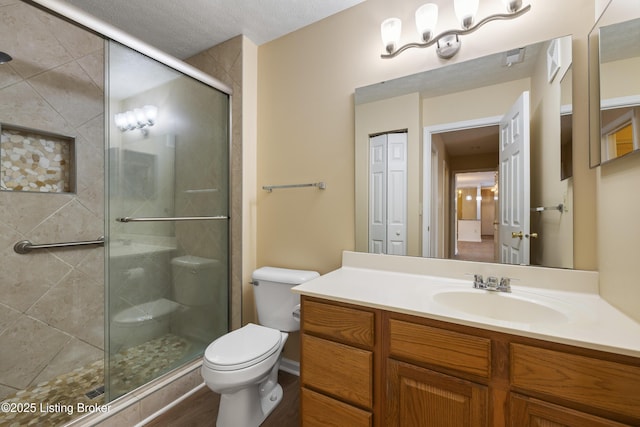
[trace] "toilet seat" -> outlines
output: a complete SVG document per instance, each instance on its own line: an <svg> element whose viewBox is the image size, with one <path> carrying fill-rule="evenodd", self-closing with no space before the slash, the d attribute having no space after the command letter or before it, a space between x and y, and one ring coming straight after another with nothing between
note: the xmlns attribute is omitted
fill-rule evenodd
<svg viewBox="0 0 640 427"><path fill-rule="evenodd" d="M282 335L280 331L275 329L250 323L241 328L224 335L213 342L206 348L204 356L203 365L210 369L224 371L236 370L248 367L256 364L266 359L277 351L281 345Z"/></svg>

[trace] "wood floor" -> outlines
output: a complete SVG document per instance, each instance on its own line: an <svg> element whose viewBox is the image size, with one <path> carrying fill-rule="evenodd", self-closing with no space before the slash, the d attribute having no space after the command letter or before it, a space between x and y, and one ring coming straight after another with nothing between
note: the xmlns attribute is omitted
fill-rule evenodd
<svg viewBox="0 0 640 427"><path fill-rule="evenodd" d="M192 396L144 426L150 427L199 427L214 426L218 410L220 395L205 387L197 392ZM283 389L284 394L283 399L260 427L298 427L300 423L299 412L300 401L299 396L299 377L285 372L279 371L279 382Z"/></svg>
<svg viewBox="0 0 640 427"><path fill-rule="evenodd" d="M494 248L494 236L488 236L482 235L482 242L468 242L458 241L458 254L452 259L469 261L492 262L496 262Z"/></svg>

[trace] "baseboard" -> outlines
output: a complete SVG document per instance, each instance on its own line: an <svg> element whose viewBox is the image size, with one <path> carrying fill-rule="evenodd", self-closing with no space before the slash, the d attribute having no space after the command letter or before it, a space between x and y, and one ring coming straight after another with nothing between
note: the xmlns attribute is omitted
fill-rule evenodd
<svg viewBox="0 0 640 427"><path fill-rule="evenodd" d="M300 376L300 363L296 361L289 359L286 358L282 358L280 366L280 370L284 371L291 374L298 376Z"/></svg>

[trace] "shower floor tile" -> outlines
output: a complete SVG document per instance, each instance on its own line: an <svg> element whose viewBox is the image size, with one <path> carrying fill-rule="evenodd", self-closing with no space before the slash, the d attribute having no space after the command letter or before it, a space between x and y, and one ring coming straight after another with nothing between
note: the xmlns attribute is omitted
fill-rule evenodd
<svg viewBox="0 0 640 427"><path fill-rule="evenodd" d="M90 364L18 392L2 401L2 411L0 411L0 427L35 426L55 426L62 425L77 417L84 415L91 409L105 405L104 394L89 393L104 385L104 360L99 360ZM113 377L112 384L112 394L116 396L127 392L142 385L176 366L193 352L191 342L177 336L168 334L161 337L128 349L113 356L111 367ZM96 397L89 398L86 393Z"/></svg>

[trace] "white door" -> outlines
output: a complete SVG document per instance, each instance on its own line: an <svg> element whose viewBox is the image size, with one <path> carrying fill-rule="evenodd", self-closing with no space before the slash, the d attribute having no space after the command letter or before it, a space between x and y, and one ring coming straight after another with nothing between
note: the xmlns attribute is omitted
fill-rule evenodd
<svg viewBox="0 0 640 427"><path fill-rule="evenodd" d="M370 188L369 225L369 251L373 253L384 253L396 255L406 255L407 221L406 207L407 203L407 133L391 133L370 138Z"/></svg>
<svg viewBox="0 0 640 427"><path fill-rule="evenodd" d="M530 224L530 156L529 113L529 92L524 91L509 111L500 122L500 146L499 199L500 203L499 226L500 259L502 263L517 264L530 264L530 246L529 242Z"/></svg>
<svg viewBox="0 0 640 427"><path fill-rule="evenodd" d="M387 211L386 207L387 201L387 187L386 183L387 179L387 135L385 134L370 138L370 152L369 159L370 163L369 168L370 172L369 187L369 253L386 253L387 249Z"/></svg>
<svg viewBox="0 0 640 427"><path fill-rule="evenodd" d="M394 255L406 255L407 221L407 133L393 133L388 134L387 145L387 171L388 176L387 183L387 253Z"/></svg>

